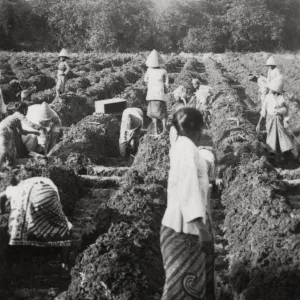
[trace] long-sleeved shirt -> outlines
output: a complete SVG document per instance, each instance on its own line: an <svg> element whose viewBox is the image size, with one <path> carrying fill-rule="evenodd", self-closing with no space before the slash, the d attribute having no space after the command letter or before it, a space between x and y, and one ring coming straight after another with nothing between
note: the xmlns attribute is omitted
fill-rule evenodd
<svg viewBox="0 0 300 300"><path fill-rule="evenodd" d="M170 167L168 183L168 194L167 207L162 222L163 225L173 229L174 231L189 234L198 235L199 232L195 224L189 222L202 217L205 224L206 220L206 213L208 201L209 182L206 163L201 157L198 149L194 143L188 138L183 136L178 136L177 140L171 148L170 153Z"/></svg>
<svg viewBox="0 0 300 300"><path fill-rule="evenodd" d="M283 96L281 95L275 95L271 93L269 93L266 97L262 107L261 114L262 117L266 117L268 113L270 115L275 115L277 111L280 115L284 117L288 114L288 106Z"/></svg>
<svg viewBox="0 0 300 300"><path fill-rule="evenodd" d="M168 72L164 69L148 68L145 75L144 80L148 85L146 100L150 101L151 100L155 100L166 101L165 92L165 87L167 87L168 89L169 83L169 79L167 73Z"/></svg>

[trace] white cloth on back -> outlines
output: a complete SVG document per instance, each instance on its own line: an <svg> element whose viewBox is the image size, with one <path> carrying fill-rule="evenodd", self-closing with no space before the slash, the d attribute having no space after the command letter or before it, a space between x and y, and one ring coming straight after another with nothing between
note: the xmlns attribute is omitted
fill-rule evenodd
<svg viewBox="0 0 300 300"><path fill-rule="evenodd" d="M199 232L195 224L191 224L190 222L198 218L203 218L204 223L206 223L206 214L208 202L209 181L207 173L207 167L205 161L201 157L198 149L194 143L189 138L182 136L178 136L177 140L171 148L170 153L170 167L168 183L168 194L167 207L162 222L163 225L173 229L174 231L189 234L198 235Z"/></svg>

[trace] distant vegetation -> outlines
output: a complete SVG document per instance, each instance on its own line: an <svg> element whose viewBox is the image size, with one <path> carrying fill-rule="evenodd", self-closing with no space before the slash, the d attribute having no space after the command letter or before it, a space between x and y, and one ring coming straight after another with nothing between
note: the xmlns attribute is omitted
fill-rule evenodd
<svg viewBox="0 0 300 300"><path fill-rule="evenodd" d="M66 47L75 51L107 51L134 52L155 49L166 52L223 52L227 50L232 51L254 51L295 50L300 48L300 0L181 0L163 1L160 6L158 0L24 0L0 0L0 48L7 50L37 50L57 51L60 47Z"/></svg>

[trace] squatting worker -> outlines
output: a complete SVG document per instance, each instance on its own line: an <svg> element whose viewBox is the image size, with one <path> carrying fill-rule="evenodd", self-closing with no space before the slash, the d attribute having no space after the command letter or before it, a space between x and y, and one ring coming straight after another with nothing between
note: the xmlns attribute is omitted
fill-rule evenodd
<svg viewBox="0 0 300 300"><path fill-rule="evenodd" d="M71 245L71 231L72 225L64 214L60 200L58 188L50 179L42 177L33 177L28 179L24 180L19 183L16 181L11 185L7 187L5 191L0 194L1 207L5 206L3 202L9 201L11 209L8 226L8 230L10 238L9 245L28 246L51 247L63 247L62 254L67 254L65 250ZM67 267L67 257L65 256L62 261L63 267Z"/></svg>
<svg viewBox="0 0 300 300"><path fill-rule="evenodd" d="M189 107L193 107L201 111L202 115L203 115L205 124L209 122L211 114L211 99L213 95L213 92L211 87L206 85L202 85L200 84L200 80L196 78L192 79L192 84L195 90L196 90L193 97L191 99L189 103Z"/></svg>
<svg viewBox="0 0 300 300"><path fill-rule="evenodd" d="M9 160L12 160L14 165L15 158L20 157L25 157L28 155L28 151L23 143L21 135L33 134L38 135L41 133L34 131L30 131L24 130L22 126L22 122L24 122L34 129L39 131L40 130L46 131L46 127L35 124L29 121L25 116L28 110L28 105L24 102L20 102L17 107L16 112L2 120L0 124L0 147L1 151L0 167L3 163L5 158L2 152L9 151Z"/></svg>
<svg viewBox="0 0 300 300"><path fill-rule="evenodd" d="M292 157L292 153L291 151L293 148L292 140L284 127L284 119L288 113L288 105L283 96L283 80L282 76L276 78L268 84L270 92L266 97L264 104L261 111L261 115L256 129L259 133L261 125L261 120L266 117L267 141L267 145L271 153L271 160L274 161L276 153L283 153L284 159L284 163L287 164L291 161Z"/></svg>
<svg viewBox="0 0 300 300"><path fill-rule="evenodd" d="M269 67L267 79L267 84L274 80L278 77L282 77L281 73L278 67L278 65L274 57L270 56L272 57L269 57L266 63L266 66Z"/></svg>
<svg viewBox="0 0 300 300"><path fill-rule="evenodd" d="M155 135L158 135L157 120L158 119L162 120L163 128L163 134L166 130L167 111L165 90L169 87L169 81L168 76L166 70L160 67L163 62L163 60L159 53L155 50L153 50L147 59L146 64L148 68L146 72L144 80L147 84L147 94L146 99L149 103L148 105L147 114L152 120L154 124Z"/></svg>
<svg viewBox="0 0 300 300"><path fill-rule="evenodd" d="M172 300L181 295L180 299L200 299L215 300L214 277L214 249L211 219L207 209L208 196L209 190L209 181L206 163L200 156L200 153L197 147L200 141L203 128L203 118L200 111L193 108L184 107L175 112L173 119L173 125L178 133L178 137L170 150L170 167L168 183L168 194L167 207L162 222L160 241L164 267L166 276L162 300Z"/></svg>
<svg viewBox="0 0 300 300"><path fill-rule="evenodd" d="M58 67L57 79L56 92L56 96L59 97L59 95L65 92L65 87L67 80L67 76L71 69L70 68L67 62L67 59L69 59L69 55L67 51L64 49L63 48L59 54L59 59L60 61Z"/></svg>

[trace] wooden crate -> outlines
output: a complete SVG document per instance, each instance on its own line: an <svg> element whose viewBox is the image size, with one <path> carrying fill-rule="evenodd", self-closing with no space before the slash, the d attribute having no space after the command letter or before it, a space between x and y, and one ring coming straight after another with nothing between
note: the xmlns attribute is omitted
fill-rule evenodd
<svg viewBox="0 0 300 300"><path fill-rule="evenodd" d="M114 115L118 114L122 114L124 110L125 110L127 106L127 101L124 99L118 98L114 98L112 99L111 99L95 101L95 110L96 114L114 114Z"/></svg>

